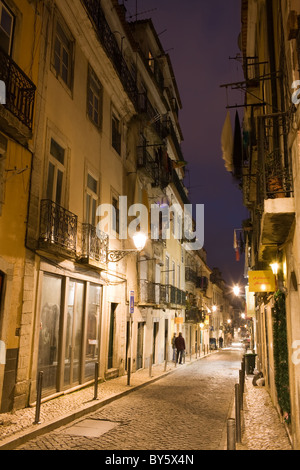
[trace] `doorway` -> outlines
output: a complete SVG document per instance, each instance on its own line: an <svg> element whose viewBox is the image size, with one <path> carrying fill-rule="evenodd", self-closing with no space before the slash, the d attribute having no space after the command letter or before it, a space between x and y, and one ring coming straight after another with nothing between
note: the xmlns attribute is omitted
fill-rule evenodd
<svg viewBox="0 0 300 470"><path fill-rule="evenodd" d="M156 353L157 337L159 328L159 324L158 322L154 322L153 325L153 342L152 353L153 351L152 359L152 363L155 364L156 360Z"/></svg>
<svg viewBox="0 0 300 470"><path fill-rule="evenodd" d="M168 333L169 323L168 319L165 319L165 331L164 348L164 360L168 359L167 358L168 342Z"/></svg>
<svg viewBox="0 0 300 470"><path fill-rule="evenodd" d="M84 301L84 285L82 282L74 281L70 281L69 285L68 308L66 324L65 347L64 374L64 385L67 386L78 384L80 380L81 364L82 339L83 323Z"/></svg>
<svg viewBox="0 0 300 470"><path fill-rule="evenodd" d="M137 370L142 368L143 366L144 346L144 332L145 324L144 322L140 322L138 323L137 334L137 351L136 368Z"/></svg>
<svg viewBox="0 0 300 470"><path fill-rule="evenodd" d="M114 348L115 326L115 314L118 304L116 303L111 303L110 316L109 338L108 355L108 369L112 369L113 367Z"/></svg>

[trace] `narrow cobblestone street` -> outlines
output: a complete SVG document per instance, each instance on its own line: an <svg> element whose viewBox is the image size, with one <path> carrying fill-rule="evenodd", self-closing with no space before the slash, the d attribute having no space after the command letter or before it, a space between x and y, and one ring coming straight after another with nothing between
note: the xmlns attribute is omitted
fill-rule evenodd
<svg viewBox="0 0 300 470"><path fill-rule="evenodd" d="M176 449L181 450L220 450L224 444L224 436L226 436L226 422L232 401L234 388L234 384L237 380L241 356L239 351L225 351L189 365L178 366L176 372L163 378L159 381L118 400L106 406L99 411L77 421L77 427L74 423L30 442L19 448L25 450L162 450ZM99 437L93 437L94 432L99 433Z"/></svg>

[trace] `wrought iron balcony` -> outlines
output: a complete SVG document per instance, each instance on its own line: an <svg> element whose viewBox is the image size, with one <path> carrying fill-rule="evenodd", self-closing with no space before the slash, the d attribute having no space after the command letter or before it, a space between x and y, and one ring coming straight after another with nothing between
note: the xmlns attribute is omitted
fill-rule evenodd
<svg viewBox="0 0 300 470"><path fill-rule="evenodd" d="M194 270L189 267L186 267L185 270L185 280L188 282L192 282L190 283L196 284L197 280L197 274Z"/></svg>
<svg viewBox="0 0 300 470"><path fill-rule="evenodd" d="M162 120L162 116L155 110L148 97L146 93L139 93L138 98L138 111L142 114L146 114L149 122L159 138L162 140L166 137L166 131L165 126Z"/></svg>
<svg viewBox="0 0 300 470"><path fill-rule="evenodd" d="M150 281L146 280L140 280L140 303L143 304L150 304L152 305L159 304L160 296L159 288L156 288L156 284Z"/></svg>
<svg viewBox="0 0 300 470"><path fill-rule="evenodd" d="M161 305L171 304L175 304L179 306L186 306L186 293L175 287L171 285L166 285L152 282L147 280L140 280L140 304L149 304L158 306Z"/></svg>
<svg viewBox="0 0 300 470"><path fill-rule="evenodd" d="M144 171L145 175L149 176L151 180L153 187L159 187L163 189L169 185L173 180L173 172L172 163L168 155L164 156L161 153L161 148L156 152L155 157L152 157L148 151L146 146L144 145L138 147L137 152L137 165L138 169Z"/></svg>
<svg viewBox="0 0 300 470"><path fill-rule="evenodd" d="M290 232L291 227L295 219L295 207L293 181L293 177L288 157L286 135L284 131L286 127L284 114L274 116L263 116L258 119L258 162L257 189L257 204L261 214L259 254L260 261L267 261L276 254L277 247L285 242ZM281 140L285 145L281 146Z"/></svg>
<svg viewBox="0 0 300 470"><path fill-rule="evenodd" d="M186 304L186 292L183 291L176 287L172 285L167 285L166 288L167 288L166 303L177 304L175 305L185 306Z"/></svg>
<svg viewBox="0 0 300 470"><path fill-rule="evenodd" d="M177 173L176 170L173 171L172 182L178 192L180 197L184 204L189 204L190 202L188 197L185 191L184 186Z"/></svg>
<svg viewBox="0 0 300 470"><path fill-rule="evenodd" d="M205 320L205 312L204 310L200 310L196 307L191 307L185 311L185 321L188 323L195 323L193 324L199 323L203 323Z"/></svg>
<svg viewBox="0 0 300 470"><path fill-rule="evenodd" d="M149 176L152 182L154 182L155 178L156 163L155 161L148 151L146 146L139 146L137 149L137 168L142 171L144 171L145 174Z"/></svg>
<svg viewBox="0 0 300 470"><path fill-rule="evenodd" d="M207 290L208 286L208 282L209 282L207 277L203 276L198 276L196 280L196 288L199 288L200 290L205 292Z"/></svg>
<svg viewBox="0 0 300 470"><path fill-rule="evenodd" d="M49 250L53 252L63 253L71 257L76 256L77 230L77 216L50 200L41 200L40 225L39 247Z"/></svg>
<svg viewBox="0 0 300 470"><path fill-rule="evenodd" d="M81 0L93 24L100 42L115 68L126 92L137 110L138 108L138 92L135 79L132 75L122 54L116 38L111 29L106 19L99 0Z"/></svg>
<svg viewBox="0 0 300 470"><path fill-rule="evenodd" d="M32 130L34 107L36 87L33 83L16 63L0 48L0 80L5 83L6 91L6 104L4 105L8 111L14 115L23 125L31 131Z"/></svg>
<svg viewBox="0 0 300 470"><path fill-rule="evenodd" d="M184 161L184 159L181 147L172 122L169 118L165 123L164 126L164 130L166 134L166 135L170 135L178 157L180 161Z"/></svg>
<svg viewBox="0 0 300 470"><path fill-rule="evenodd" d="M109 240L109 236L105 233L99 230L95 227L89 224L82 224L81 234L82 238L82 251L80 257L81 262L82 262L98 266L99 263L103 265L107 263L108 248Z"/></svg>

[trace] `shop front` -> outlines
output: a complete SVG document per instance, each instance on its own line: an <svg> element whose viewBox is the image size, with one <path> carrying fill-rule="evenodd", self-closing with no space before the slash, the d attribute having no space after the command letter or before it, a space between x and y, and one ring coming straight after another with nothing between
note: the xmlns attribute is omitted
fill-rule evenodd
<svg viewBox="0 0 300 470"><path fill-rule="evenodd" d="M38 328L36 339L38 343L36 360L37 366L36 376L43 371L43 397L87 383L94 379L95 364L99 359L99 352L102 311L101 307L102 297L102 285L82 279L56 275L46 272L40 272L40 289L38 311Z"/></svg>

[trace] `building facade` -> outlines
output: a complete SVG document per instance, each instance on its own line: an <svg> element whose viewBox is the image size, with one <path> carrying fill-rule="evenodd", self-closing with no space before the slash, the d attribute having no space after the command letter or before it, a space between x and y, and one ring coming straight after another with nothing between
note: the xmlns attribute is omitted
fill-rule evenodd
<svg viewBox="0 0 300 470"><path fill-rule="evenodd" d="M38 70L39 45L37 40L41 27L40 19L36 14L35 5L28 1L4 2L0 1L0 68L1 92L0 119L0 341L0 410L5 411L12 406L16 380L22 380L24 370L20 353L22 346L22 335L27 329L26 318L28 297L23 297L23 283L28 273L25 263L25 244L27 213L33 157L33 137L36 114L36 90Z"/></svg>
<svg viewBox="0 0 300 470"><path fill-rule="evenodd" d="M208 350L215 322L218 336L222 326L221 311L214 320L212 309L214 300L222 306L222 286L218 288L217 300L204 250L186 250L185 208L190 202L184 183L185 165L181 147L183 138L178 115L182 105L170 58L165 52L151 20L128 22L125 7L116 0L101 2L97 0L0 1L1 79L6 89L7 102L0 105L0 347L0 385L1 413L25 407L36 401L37 378L42 374L42 395L46 399L93 383L97 369L101 380L112 378L166 360L172 360L171 340L174 333L183 332L189 355ZM132 234L138 231L147 236L147 244L138 250L134 245Z"/></svg>
<svg viewBox="0 0 300 470"><path fill-rule="evenodd" d="M255 287L249 282L247 293L247 308L254 316L255 345L257 354L257 368L264 373L266 385L282 419L285 423L295 450L300 447L299 373L299 276L299 198L298 194L299 128L298 90L299 86L299 33L300 3L296 1L244 1L242 3L242 28L240 40L245 81L239 85L245 92L245 110L240 145L236 140L232 158L232 173L241 183L245 207L249 208L250 217L244 224L246 263L246 274L250 278L257 273L263 273L264 279L270 275L274 286L267 287L264 281Z"/></svg>

